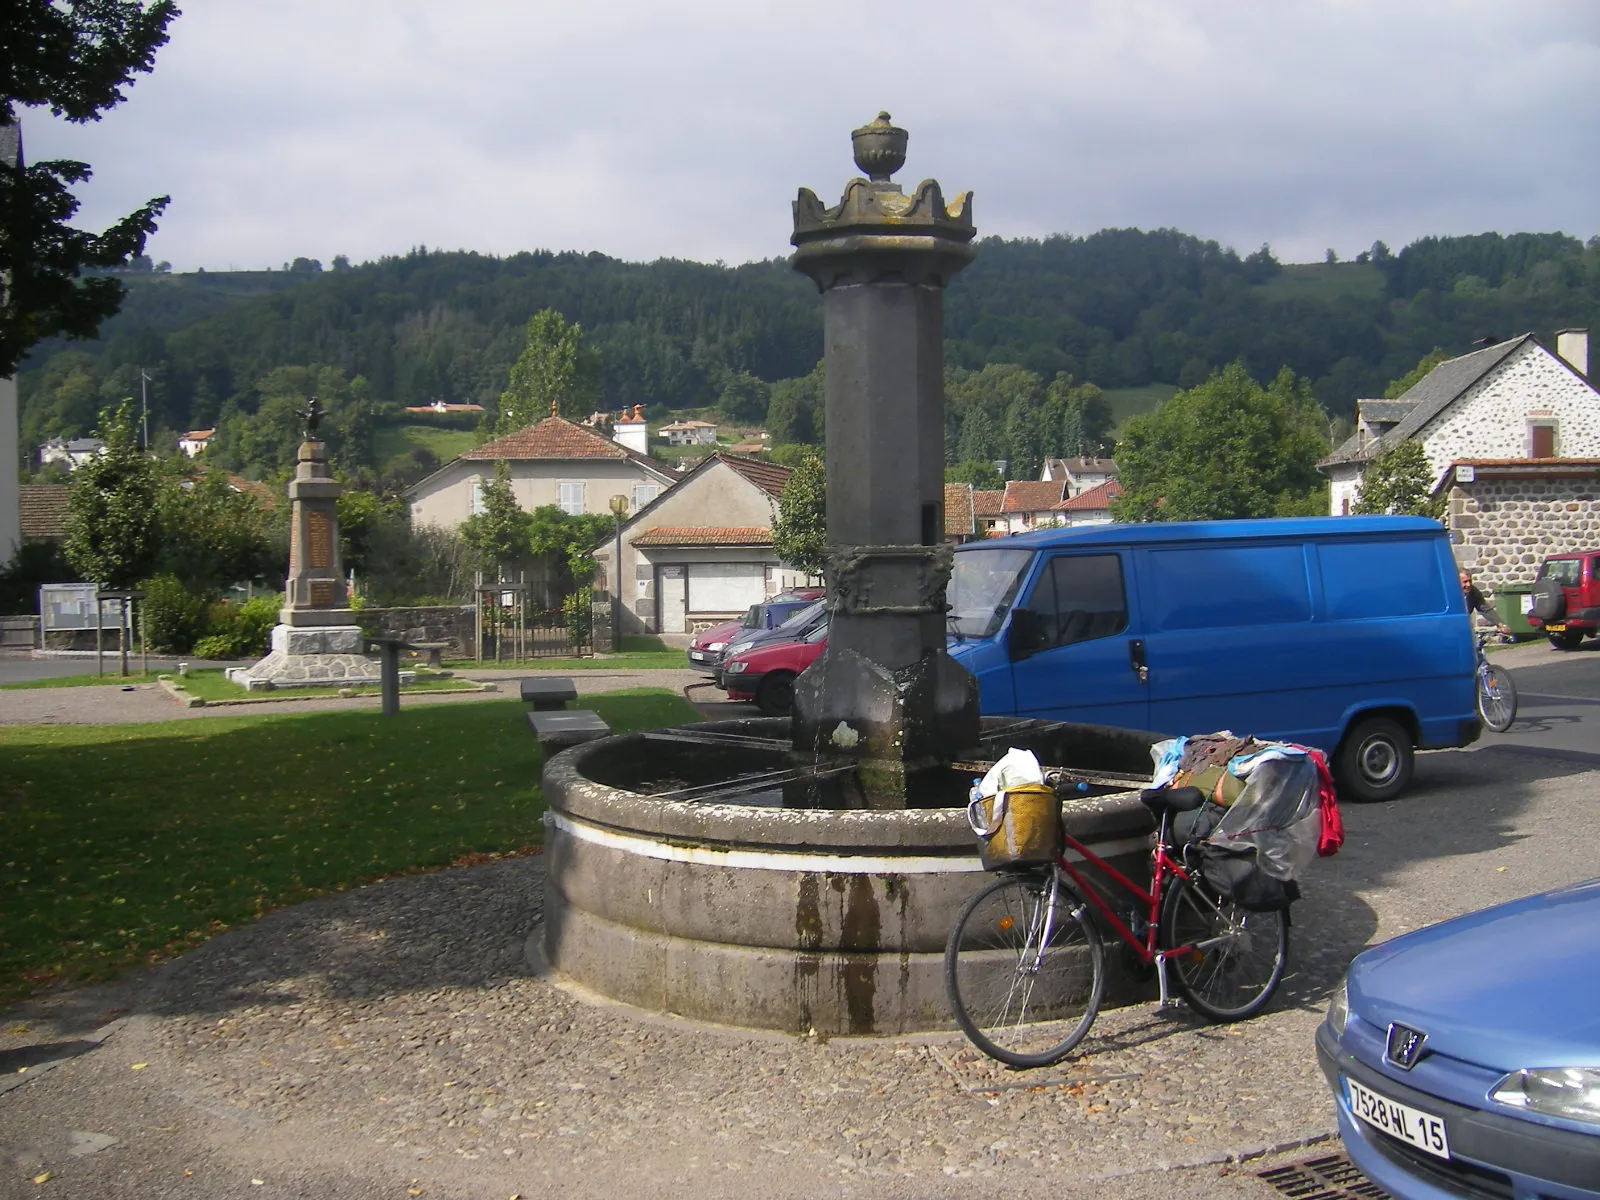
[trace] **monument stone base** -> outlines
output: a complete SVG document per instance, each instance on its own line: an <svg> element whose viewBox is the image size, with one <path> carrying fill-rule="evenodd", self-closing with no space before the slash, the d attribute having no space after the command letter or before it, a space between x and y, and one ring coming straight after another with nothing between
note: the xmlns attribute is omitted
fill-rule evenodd
<svg viewBox="0 0 1600 1200"><path fill-rule="evenodd" d="M380 664L364 655L365 635L357 625L297 626L285 623L277 625L272 633L270 654L249 668L231 668L226 672L228 678L252 691L282 688L378 684L381 678Z"/></svg>

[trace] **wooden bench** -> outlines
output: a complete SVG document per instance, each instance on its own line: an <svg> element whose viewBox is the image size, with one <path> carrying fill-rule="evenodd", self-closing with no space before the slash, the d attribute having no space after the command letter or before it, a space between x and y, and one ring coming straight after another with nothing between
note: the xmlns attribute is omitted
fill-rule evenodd
<svg viewBox="0 0 1600 1200"><path fill-rule="evenodd" d="M520 695L522 700L532 704L534 711L552 711L564 709L568 702L576 700L577 694L575 685L569 677L529 677L520 680Z"/></svg>
<svg viewBox="0 0 1600 1200"><path fill-rule="evenodd" d="M561 750L609 735L611 731L606 722L591 710L536 710L526 714L528 724L538 740L541 748L547 757Z"/></svg>

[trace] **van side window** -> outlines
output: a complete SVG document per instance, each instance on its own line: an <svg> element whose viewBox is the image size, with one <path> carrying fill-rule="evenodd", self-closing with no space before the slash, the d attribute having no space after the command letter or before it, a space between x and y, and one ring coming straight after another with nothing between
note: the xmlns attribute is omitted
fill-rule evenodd
<svg viewBox="0 0 1600 1200"><path fill-rule="evenodd" d="M1436 547L1433 539L1328 542L1317 546L1327 619L1344 620L1419 615L1447 611L1445 579L1438 564Z"/></svg>
<svg viewBox="0 0 1600 1200"><path fill-rule="evenodd" d="M1166 631L1261 626L1310 622L1311 604L1304 550L1300 544L1284 545L1221 545L1190 549L1156 550L1149 555L1149 587L1141 563L1141 595L1149 628Z"/></svg>
<svg viewBox="0 0 1600 1200"><path fill-rule="evenodd" d="M1121 563L1116 554L1057 556L1051 560L1035 587L1026 606L1039 617L1039 637L1032 649L1042 650L1114 635L1127 628L1128 619Z"/></svg>

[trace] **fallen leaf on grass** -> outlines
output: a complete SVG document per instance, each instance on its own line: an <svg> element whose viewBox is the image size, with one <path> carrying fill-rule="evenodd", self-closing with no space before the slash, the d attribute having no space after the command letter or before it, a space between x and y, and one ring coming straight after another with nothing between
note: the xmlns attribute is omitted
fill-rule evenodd
<svg viewBox="0 0 1600 1200"><path fill-rule="evenodd" d="M146 1069L149 1064L145 1062L141 1062L139 1063L131 1064L129 1069L137 1071Z"/></svg>
<svg viewBox="0 0 1600 1200"><path fill-rule="evenodd" d="M42 1184L48 1181L51 1177L51 1171L45 1171L33 1177L31 1181L35 1184Z"/></svg>

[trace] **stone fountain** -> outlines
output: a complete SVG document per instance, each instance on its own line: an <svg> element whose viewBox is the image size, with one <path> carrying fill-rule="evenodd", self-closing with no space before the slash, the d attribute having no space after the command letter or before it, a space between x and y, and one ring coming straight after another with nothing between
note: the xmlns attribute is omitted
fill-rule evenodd
<svg viewBox="0 0 1600 1200"><path fill-rule="evenodd" d="M947 1027L941 952L958 907L984 880L964 808L974 763L993 761L1014 745L1103 782L1068 810L1073 833L1134 877L1147 868L1148 814L1128 788L1149 775L1151 734L1095 726L979 717L977 683L945 653L945 595L953 554L943 542L942 298L945 285L974 255L970 196L948 204L932 179L907 196L890 178L904 161L908 136L882 115L852 135L859 177L831 209L803 188L794 204L793 265L817 282L824 309L831 624L827 652L797 681L794 718L715 722L602 739L553 756L544 769L547 870L544 925L529 949L551 970L594 992L638 1006L736 1025L818 1034L887 1033Z"/></svg>

